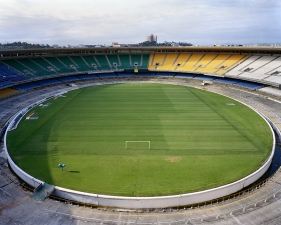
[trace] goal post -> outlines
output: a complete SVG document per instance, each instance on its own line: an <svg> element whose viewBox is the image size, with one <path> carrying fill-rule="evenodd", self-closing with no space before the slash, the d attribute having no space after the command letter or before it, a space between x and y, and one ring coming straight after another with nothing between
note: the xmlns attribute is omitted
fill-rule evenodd
<svg viewBox="0 0 281 225"><path fill-rule="evenodd" d="M125 141L125 149L129 148L128 147L128 143L131 143L129 142L134 143L148 143L148 147L150 150L150 141Z"/></svg>

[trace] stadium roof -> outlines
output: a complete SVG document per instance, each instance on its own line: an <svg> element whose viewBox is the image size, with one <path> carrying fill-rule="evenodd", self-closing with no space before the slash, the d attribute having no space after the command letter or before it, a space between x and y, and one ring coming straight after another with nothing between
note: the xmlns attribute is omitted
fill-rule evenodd
<svg viewBox="0 0 281 225"><path fill-rule="evenodd" d="M281 47L277 46L265 47L256 47L234 46L198 46L189 46L187 47L106 47L84 48L60 48L38 49L14 49L8 50L4 49L0 49L0 56L5 58L6 57L28 56L43 55L53 55L76 54L101 54L105 53L109 54L120 53L151 53L155 52L159 53L164 52L180 52L194 52L192 53L198 52L202 53L203 52L227 53L246 54L267 54L271 55L276 54L281 55Z"/></svg>

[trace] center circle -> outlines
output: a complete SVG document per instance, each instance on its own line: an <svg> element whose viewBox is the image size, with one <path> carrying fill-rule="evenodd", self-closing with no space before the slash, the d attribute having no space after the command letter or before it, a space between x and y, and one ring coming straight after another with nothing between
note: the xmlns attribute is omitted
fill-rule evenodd
<svg viewBox="0 0 281 225"><path fill-rule="evenodd" d="M79 89L49 100L30 110L21 121L16 129L8 133L7 141L8 149L12 158L20 168L33 176L50 184L74 190L92 193L119 196L163 196L196 192L224 185L240 179L250 174L259 168L269 155L272 149L273 139L271 131L268 125L260 115L245 105L232 99L213 93L189 87L165 84L145 83L125 83L101 85ZM64 168L57 167L60 164L67 164Z"/></svg>

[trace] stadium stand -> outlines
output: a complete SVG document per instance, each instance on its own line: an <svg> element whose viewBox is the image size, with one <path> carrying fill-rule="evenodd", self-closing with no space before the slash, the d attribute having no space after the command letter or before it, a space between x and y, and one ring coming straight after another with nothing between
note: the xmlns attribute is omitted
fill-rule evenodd
<svg viewBox="0 0 281 225"><path fill-rule="evenodd" d="M59 60L58 58L54 57L43 57L44 60L54 67L59 74L68 73L74 72L72 71L74 70L72 70L67 67L60 61Z"/></svg>
<svg viewBox="0 0 281 225"><path fill-rule="evenodd" d="M195 74L183 73L179 73L175 75L175 78L186 78L191 79L195 77L197 75Z"/></svg>
<svg viewBox="0 0 281 225"><path fill-rule="evenodd" d="M246 51L235 52L225 51L201 51L184 49L160 52L157 48L157 52L153 52L153 50L133 51L125 49L119 52L110 50L102 51L98 49L95 53L85 52L66 52L63 49L60 53L44 54L10 55L8 57L0 58L0 89L6 88L21 84L29 81L37 84L41 86L53 84L57 82L70 82L79 79L88 79L114 77L144 76L156 76L180 78L192 78L202 80L206 80L211 79L207 75L219 82L234 83L238 83L237 80L249 82L260 83L277 87L281 84L281 59L280 54L260 53L250 53ZM220 80L214 76L236 79L238 80L222 79ZM134 73L135 68L139 69L138 74ZM70 79L70 75L77 76L72 80ZM45 82L37 82L45 79L49 79ZM146 73L147 71L155 73ZM103 73L98 76L97 73ZM63 80L64 76L68 77Z"/></svg>
<svg viewBox="0 0 281 225"><path fill-rule="evenodd" d="M271 84L273 86L279 86L281 83L281 73L277 74L279 75L272 75L264 79L264 80L267 84Z"/></svg>
<svg viewBox="0 0 281 225"><path fill-rule="evenodd" d="M48 69L43 67L38 63L35 62L36 59L33 60L29 58L24 58L26 59L19 59L18 61L23 65L33 72L37 77L40 76L49 76L53 74L53 71L48 70Z"/></svg>
<svg viewBox="0 0 281 225"><path fill-rule="evenodd" d="M116 74L114 73L102 73L97 75L101 78L112 78L116 77Z"/></svg>
<svg viewBox="0 0 281 225"><path fill-rule="evenodd" d="M3 76L8 75L6 76L11 75L18 74L16 73L11 70L0 64L0 74Z"/></svg>
<svg viewBox="0 0 281 225"><path fill-rule="evenodd" d="M264 87L264 85L252 82L246 81L238 81L240 82L234 84L232 85L243 87L254 90L260 89L260 88Z"/></svg>
<svg viewBox="0 0 281 225"><path fill-rule="evenodd" d="M56 69L54 66L47 62L44 58L38 57L36 58L29 58L31 61L41 67L44 71L48 71L51 74L55 74L53 75L57 74Z"/></svg>
<svg viewBox="0 0 281 225"><path fill-rule="evenodd" d="M68 82L81 80L77 77L75 76L64 76L66 77L61 77L55 78L58 80L64 82Z"/></svg>
<svg viewBox="0 0 281 225"><path fill-rule="evenodd" d="M156 76L156 73L150 72L148 73L139 73L136 75L141 76Z"/></svg>
<svg viewBox="0 0 281 225"><path fill-rule="evenodd" d="M78 70L79 66L72 60L67 56L60 56L62 57L57 57L58 60L67 68L71 70L71 72L79 72Z"/></svg>
<svg viewBox="0 0 281 225"><path fill-rule="evenodd" d="M0 99L5 97L10 96L18 92L19 91L14 89L8 88L0 90Z"/></svg>
<svg viewBox="0 0 281 225"><path fill-rule="evenodd" d="M174 54L176 53L171 53L166 55L164 64L167 65L174 65L175 62L179 55L178 53Z"/></svg>
<svg viewBox="0 0 281 225"><path fill-rule="evenodd" d="M146 69L148 68L149 54L130 54L129 57L130 67L131 65L130 69L136 68L137 67L139 69Z"/></svg>
<svg viewBox="0 0 281 225"><path fill-rule="evenodd" d="M218 56L215 54L205 54L198 63L197 62L196 69L194 70L198 70L198 69L207 67L209 63L210 63Z"/></svg>
<svg viewBox="0 0 281 225"><path fill-rule="evenodd" d="M265 61L264 65L259 68L255 71L255 73L262 74L272 75L273 74L278 74L278 71L281 71L281 57L273 57L267 56L268 61ZM265 57L260 57L263 58Z"/></svg>
<svg viewBox="0 0 281 225"><path fill-rule="evenodd" d="M98 66L100 66L94 57L95 56L89 55L84 55L86 56L81 56L81 57L85 62L86 63L90 66L90 70L96 71Z"/></svg>
<svg viewBox="0 0 281 225"><path fill-rule="evenodd" d="M216 79L218 77L209 76L201 75L197 75L192 79L201 80L208 81L212 81Z"/></svg>
<svg viewBox="0 0 281 225"><path fill-rule="evenodd" d="M77 70L82 71L88 71L90 70L90 66L85 62L81 56L69 56L69 58L73 63L76 67Z"/></svg>
<svg viewBox="0 0 281 225"><path fill-rule="evenodd" d="M174 63L175 66L176 64L176 68L174 69L176 69L180 66L181 66L185 65L186 61L191 57L191 54L187 53L181 53L178 57Z"/></svg>
<svg viewBox="0 0 281 225"><path fill-rule="evenodd" d="M218 70L217 69L216 74L224 74L228 71L236 66L245 60L249 57L251 57L248 55L230 55L224 62L220 64Z"/></svg>
<svg viewBox="0 0 281 225"><path fill-rule="evenodd" d="M109 61L107 57L105 56L107 55L97 55L93 56L95 59L98 65L98 70L105 70L107 71L112 70L112 66L111 66Z"/></svg>
<svg viewBox="0 0 281 225"><path fill-rule="evenodd" d="M114 54L101 54L97 55L80 55L58 56L53 57L51 56L41 56L25 58L9 59L0 60L0 82L10 82L14 83L30 79L35 80L42 79L50 77L54 77L64 75L75 75L83 73L88 73L108 71L133 70L134 68L147 69L149 54L120 54L122 55ZM3 83L2 88L3 86L9 83Z"/></svg>
<svg viewBox="0 0 281 225"><path fill-rule="evenodd" d="M211 79L215 82L222 83L230 85L233 85L250 89L255 90L265 87L264 86L263 84L255 83L256 82L243 81L236 79L228 78L224 78L208 77ZM206 80L209 78L204 78L204 80Z"/></svg>
<svg viewBox="0 0 281 225"><path fill-rule="evenodd" d="M34 78L35 76L35 71L33 71L29 68L28 68L21 63L17 60L11 59L6 59L8 60L3 60L2 63L6 65L9 69L10 68L15 71L19 71L19 73L26 75L27 78Z"/></svg>
<svg viewBox="0 0 281 225"><path fill-rule="evenodd" d="M149 61L149 65L148 69L151 70L172 71L193 72L213 74L223 74L234 67L238 64L245 60L249 56L245 55L241 55L219 54L203 54L199 53L189 54L188 53L178 54L173 53L169 54L159 53L151 54L151 56Z"/></svg>
<svg viewBox="0 0 281 225"><path fill-rule="evenodd" d="M183 65L178 66L176 70L179 71L194 71L196 70L196 66L199 62L204 56L204 54L192 54Z"/></svg>
<svg viewBox="0 0 281 225"><path fill-rule="evenodd" d="M280 57L272 56L261 56L255 55L250 57L239 65L226 73L227 76L236 77L239 79L243 79L245 80L261 82L271 84L276 84L274 85L280 84L281 80L280 78L281 72L281 59Z"/></svg>
<svg viewBox="0 0 281 225"><path fill-rule="evenodd" d="M235 84L239 82L239 80L228 78L218 78L214 80L215 82L227 84L231 85Z"/></svg>
<svg viewBox="0 0 281 225"><path fill-rule="evenodd" d="M158 66L163 66L164 61L166 56L166 54L162 53L155 53L157 54L153 54L152 59L149 65L148 69L157 69Z"/></svg>
<svg viewBox="0 0 281 225"><path fill-rule="evenodd" d="M157 75L155 76L169 77L174 77L176 73L169 73L159 72L155 74Z"/></svg>
<svg viewBox="0 0 281 225"><path fill-rule="evenodd" d="M117 76L120 77L128 77L135 76L135 74L133 73L117 73Z"/></svg>
<svg viewBox="0 0 281 225"><path fill-rule="evenodd" d="M26 79L27 78L23 75L19 73L15 72L4 66L0 64L0 81L8 81L14 83L21 81Z"/></svg>
<svg viewBox="0 0 281 225"><path fill-rule="evenodd" d="M33 67L37 66L36 64L35 64L27 58L21 58L23 59L11 60L6 60L3 62L13 69L17 70L31 78L34 76L36 72L34 68L31 67L35 66ZM37 67L40 68L40 73L41 71L42 69L39 66ZM38 73L39 76L41 74L39 73ZM46 72L45 70L44 72Z"/></svg>
<svg viewBox="0 0 281 225"><path fill-rule="evenodd" d="M120 54L119 57L121 63L120 67L121 66L120 68L124 69L128 69L132 68L132 65L130 63L130 56L128 55Z"/></svg>
<svg viewBox="0 0 281 225"><path fill-rule="evenodd" d="M131 64L134 69L134 66L140 66L141 68L142 64L142 60L143 61L142 57L143 59L142 55L131 54L130 56L132 64L131 62Z"/></svg>
<svg viewBox="0 0 281 225"><path fill-rule="evenodd" d="M11 86L11 83L8 81L0 81L0 88L2 88L6 87Z"/></svg>
<svg viewBox="0 0 281 225"><path fill-rule="evenodd" d="M157 66L158 71L159 70L174 71L176 66L174 64L179 54L171 53L169 54L167 53L164 59L163 65L161 65Z"/></svg>
<svg viewBox="0 0 281 225"><path fill-rule="evenodd" d="M137 67L140 69L147 69L148 68L148 64L149 58L150 57L149 54L143 54L141 55L140 56L141 60L141 64Z"/></svg>
<svg viewBox="0 0 281 225"><path fill-rule="evenodd" d="M27 83L14 86L13 88L20 91L25 91L31 89L40 87L41 85L31 82L32 83Z"/></svg>
<svg viewBox="0 0 281 225"><path fill-rule="evenodd" d="M116 55L107 55L108 60L113 69L116 70L120 69L121 66L120 63L119 57Z"/></svg>
<svg viewBox="0 0 281 225"><path fill-rule="evenodd" d="M41 85L42 86L46 86L51 85L58 84L61 82L59 80L55 79L48 79L44 80L37 81L34 83Z"/></svg>
<svg viewBox="0 0 281 225"><path fill-rule="evenodd" d="M213 74L215 74L217 70L218 72L219 66L222 63L230 57L230 55L225 54L221 54L219 55L215 55L214 59L213 57L209 62L207 62L203 64L205 65L198 67L196 71L199 72Z"/></svg>
<svg viewBox="0 0 281 225"><path fill-rule="evenodd" d="M263 93L269 94L275 96L281 97L281 90L277 89L278 88L268 87L264 87L258 90L261 92L265 92Z"/></svg>
<svg viewBox="0 0 281 225"><path fill-rule="evenodd" d="M84 75L79 75L75 77L79 77L77 78L84 80L85 79L89 79L100 78L95 74L88 74Z"/></svg>

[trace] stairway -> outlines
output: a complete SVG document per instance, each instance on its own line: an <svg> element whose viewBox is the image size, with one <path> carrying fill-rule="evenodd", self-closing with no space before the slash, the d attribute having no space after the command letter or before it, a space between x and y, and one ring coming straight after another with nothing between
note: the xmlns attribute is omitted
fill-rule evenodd
<svg viewBox="0 0 281 225"><path fill-rule="evenodd" d="M35 187L34 193L31 194L30 197L37 201L44 201L47 197L51 196L50 195L54 190L54 185L52 185L45 183L41 183L36 189Z"/></svg>

